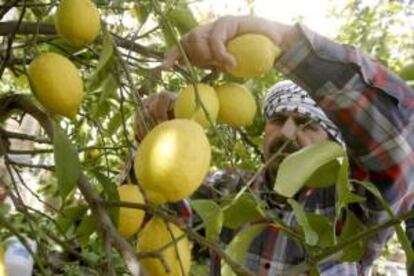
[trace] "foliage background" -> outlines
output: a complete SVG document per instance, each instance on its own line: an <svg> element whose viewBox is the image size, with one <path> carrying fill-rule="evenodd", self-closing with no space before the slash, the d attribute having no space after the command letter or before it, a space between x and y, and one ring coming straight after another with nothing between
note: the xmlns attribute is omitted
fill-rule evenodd
<svg viewBox="0 0 414 276"><path fill-rule="evenodd" d="M78 67L85 82L86 94L79 114L74 122L62 118L59 123L79 153L81 169L89 178L95 189L105 198L117 199L113 192L135 147L132 124L135 111L141 107L138 100L164 90L178 92L189 80L189 71L182 67L172 71L160 71L158 66L166 49L174 44L174 36L182 35L197 23L201 24L217 17L218 13L213 10L203 14L196 7L204 1L132 1L126 0L96 1L106 28L99 40L84 48L73 48L53 32L53 17L58 1L44 0L10 0L0 2L1 68L0 95L23 94L31 95L26 75L27 66L38 53L49 51L59 52L70 58ZM39 246L36 273L71 275L97 275L105 272L108 262L101 237L97 233L90 211L78 190L73 190L62 201L54 169L53 146L34 120L19 112L2 114L1 131L11 145L4 157L3 174L4 183L13 197L0 206L0 220L4 221L0 230L0 237L3 241L12 234L27 236L37 241ZM383 62L388 67L397 72L405 65L414 61L413 30L411 25L414 14L414 6L411 1L390 1L380 0L370 1L350 0L339 7L333 3L329 15L341 19L335 39L361 48ZM257 116L254 125L246 129L232 129L217 125L221 138L213 130L209 130L209 136L213 149L212 169L234 167L254 171L260 167L263 123L261 117ZM245 84L251 88L259 105L266 89L283 77L273 70L263 78L250 80ZM196 70L196 76L217 82L224 81L241 81L230 77ZM113 262L117 276L127 272L125 265L116 251L112 250ZM160 16L158 8L164 12L182 8L182 13L175 16ZM254 0L239 1L254 15ZM14 133L29 133L25 139L12 139L20 135ZM164 17L173 25L174 32L168 29ZM220 139L225 141L229 152L225 152ZM206 271L202 265L194 268L198 271ZM6 177L13 170L13 178ZM195 21L188 7L194 12Z"/></svg>

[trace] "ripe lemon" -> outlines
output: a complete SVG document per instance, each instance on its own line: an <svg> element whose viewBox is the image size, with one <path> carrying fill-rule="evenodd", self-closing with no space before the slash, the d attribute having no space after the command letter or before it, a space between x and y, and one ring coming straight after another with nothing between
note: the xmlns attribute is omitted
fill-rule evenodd
<svg viewBox="0 0 414 276"><path fill-rule="evenodd" d="M178 201L192 194L201 184L209 168L211 153L210 145L202 127L194 121L187 119L174 119L160 124L150 131L139 146L134 164L135 172L139 182L149 201L157 204L167 202L173 202Z"/></svg>
<svg viewBox="0 0 414 276"><path fill-rule="evenodd" d="M55 25L59 34L69 42L75 46L80 46L94 41L100 32L100 18L98 10L93 2L89 0L62 0L58 7L55 19Z"/></svg>
<svg viewBox="0 0 414 276"><path fill-rule="evenodd" d="M131 208L121 207L119 211L118 220L118 230L121 235L127 238L136 233L140 227L144 218L145 213L143 210ZM120 201L144 204L144 199L139 189L136 185L130 184L122 185L117 188Z"/></svg>
<svg viewBox="0 0 414 276"><path fill-rule="evenodd" d="M220 107L218 116L218 120L229 125L234 127L238 127L247 126L252 124L256 113L257 108L255 99L251 93L246 87L236 83L228 83L220 86L216 88L217 95L219 99Z"/></svg>
<svg viewBox="0 0 414 276"><path fill-rule="evenodd" d="M164 222L161 218L154 217L146 224L144 228L139 234L137 246L137 252L141 253L158 251L162 249L161 253L169 267L170 270L168 274L159 258L143 258L140 261L147 275L161 276L164 275L176 276L183 275L189 275L189 271L191 266L191 247L190 243L183 231L173 224Z"/></svg>
<svg viewBox="0 0 414 276"><path fill-rule="evenodd" d="M44 53L33 60L30 65L28 71L30 82L35 94L42 105L48 110L53 113L59 114L70 118L74 118L81 103L83 96L83 82L77 69L71 61L61 55L54 53Z"/></svg>
<svg viewBox="0 0 414 276"><path fill-rule="evenodd" d="M0 245L0 276L7 276L7 269L5 263L5 254L4 249L2 245Z"/></svg>
<svg viewBox="0 0 414 276"><path fill-rule="evenodd" d="M235 58L237 63L236 67L229 69L228 72L237 77L257 77L262 75L272 69L275 59L281 54L281 50L268 38L265 36L257 34L243 34L231 40L227 43L227 51Z"/></svg>
<svg viewBox="0 0 414 276"><path fill-rule="evenodd" d="M205 114L201 104L197 107L196 102L196 96L195 91L193 85L189 85L183 89L177 98L174 110L176 118L186 118L193 119L204 127L209 127L209 122ZM216 121L218 113L219 108L219 104L217 96L214 88L208 85L199 83L197 86L197 90L199 94L201 101L208 112L209 116L213 123Z"/></svg>

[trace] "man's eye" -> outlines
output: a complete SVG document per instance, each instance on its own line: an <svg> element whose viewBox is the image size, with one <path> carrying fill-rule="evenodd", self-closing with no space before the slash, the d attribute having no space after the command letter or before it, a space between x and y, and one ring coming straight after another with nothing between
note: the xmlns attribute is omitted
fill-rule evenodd
<svg viewBox="0 0 414 276"><path fill-rule="evenodd" d="M310 121L312 122L309 122L306 126L307 129L316 130L320 129L319 128L319 123L315 121Z"/></svg>
<svg viewBox="0 0 414 276"><path fill-rule="evenodd" d="M272 118L271 122L275 124L283 124L286 120L287 118L284 116L277 116L273 118Z"/></svg>
<svg viewBox="0 0 414 276"><path fill-rule="evenodd" d="M304 127L302 128L308 129L317 130L319 125L319 123L312 119L304 118L297 121L296 121L298 125Z"/></svg>

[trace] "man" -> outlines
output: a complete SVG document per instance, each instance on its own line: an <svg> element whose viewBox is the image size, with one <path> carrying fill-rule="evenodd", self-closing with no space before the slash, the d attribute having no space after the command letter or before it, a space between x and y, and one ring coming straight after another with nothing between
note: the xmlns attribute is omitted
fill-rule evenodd
<svg viewBox="0 0 414 276"><path fill-rule="evenodd" d="M221 18L215 22L195 29L180 41L192 65L204 68L216 67L223 68L235 66L235 59L226 51L225 44L230 39L244 33L259 33L268 37L283 50L282 54L275 64L276 69L295 82L298 86L289 83L276 86L266 102L264 108L266 121L264 144L264 153L267 159L282 140L292 141L293 150L328 139L332 139L345 145L348 153L352 178L370 181L375 184L396 215L400 215L409 211L414 202L414 157L412 150L414 139L411 134L414 126L414 120L410 119L414 109L414 93L404 82L381 65L353 47L338 44L323 37L301 25L289 26L259 18L230 16ZM257 275L282 275L292 266L305 260L306 256L304 250L275 227L270 227L253 240L244 264ZM385 231L368 240L367 250L361 261L352 263L342 263L334 261L326 261L320 265L321 275L362 275L366 274L374 259L378 257L386 241L393 232ZM303 191L296 196L308 212L317 212L332 218L335 204L335 191L331 188ZM365 203L356 205L358 218L371 227L389 218L374 197L364 189L358 189L358 193L368 199ZM288 225L295 225L294 215L276 200L272 203L272 196L268 196L268 200L273 211L278 213ZM268 186L275 174L274 170L268 170L262 182L257 185L258 189L270 190ZM174 63L180 56L178 50L173 50L165 57L165 68ZM320 113L307 110L302 106L315 107L301 88L305 89L316 103L324 112ZM303 120L311 118L317 121L304 129L300 128ZM271 100L273 96L282 100Z"/></svg>

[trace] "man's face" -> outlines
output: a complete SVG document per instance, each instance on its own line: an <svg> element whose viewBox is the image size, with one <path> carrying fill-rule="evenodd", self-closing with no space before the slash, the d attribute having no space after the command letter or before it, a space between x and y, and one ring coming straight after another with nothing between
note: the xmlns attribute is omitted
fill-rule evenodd
<svg viewBox="0 0 414 276"><path fill-rule="evenodd" d="M329 137L327 133L320 124L307 118L300 114L296 113L282 113L266 123L264 137L264 157L267 162L287 141L289 142L282 152L283 155L275 159L268 167L268 171L273 181L275 177L277 169L282 158L289 154L307 146L318 143L328 139Z"/></svg>

